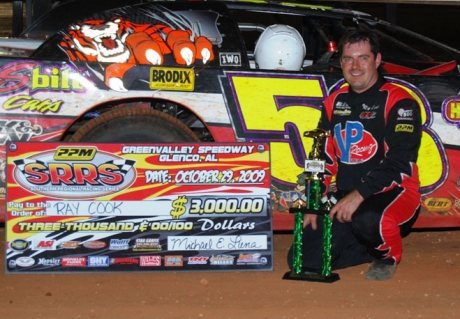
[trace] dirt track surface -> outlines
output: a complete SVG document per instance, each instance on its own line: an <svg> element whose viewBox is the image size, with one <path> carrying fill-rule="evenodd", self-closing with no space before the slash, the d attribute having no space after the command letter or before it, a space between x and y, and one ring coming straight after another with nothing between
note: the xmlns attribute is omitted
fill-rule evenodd
<svg viewBox="0 0 460 319"><path fill-rule="evenodd" d="M292 242L292 234L278 234L274 236L275 264L274 271L252 272L200 272L73 274L53 274L5 275L4 248L0 252L2 263L0 271L0 319L43 318L95 318L99 319L188 318L312 318L320 319L351 318L381 319L396 318L460 318L460 230L429 232L417 231L405 238L403 259L393 279L385 282L371 282L364 279L367 264L337 271L341 279L333 283L323 283L285 280L281 279L287 270L285 259L287 251ZM5 229L0 228L1 245L5 248Z"/></svg>

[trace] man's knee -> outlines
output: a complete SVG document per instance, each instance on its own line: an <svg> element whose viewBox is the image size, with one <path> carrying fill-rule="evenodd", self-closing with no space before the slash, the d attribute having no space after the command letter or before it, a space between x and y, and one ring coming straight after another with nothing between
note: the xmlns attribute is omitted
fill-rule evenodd
<svg viewBox="0 0 460 319"><path fill-rule="evenodd" d="M364 244L373 246L380 240L381 240L380 236L379 227L379 221L372 217L365 214L359 214L354 216L352 222L353 233L358 240Z"/></svg>

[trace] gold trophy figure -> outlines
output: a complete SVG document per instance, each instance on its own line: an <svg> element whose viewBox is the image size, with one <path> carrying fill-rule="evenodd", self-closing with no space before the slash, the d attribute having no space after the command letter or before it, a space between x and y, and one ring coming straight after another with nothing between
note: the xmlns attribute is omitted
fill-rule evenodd
<svg viewBox="0 0 460 319"><path fill-rule="evenodd" d="M290 213L294 213L294 232L293 255L293 263L292 270L284 275L283 279L325 282L331 283L335 281L339 280L339 275L331 272L331 253L332 223L329 212L332 205L329 200L323 203L321 197L322 195L322 184L323 180L321 175L325 170L325 161L321 159L321 143L323 138L329 136L329 132L319 128L315 129L316 130L304 132L304 137L310 137L314 139L312 149L305 163L305 192L306 200L305 202L300 199L290 208ZM303 221L304 214L313 214L322 215L324 224L323 237L322 269L320 273L310 272L303 271L302 251ZM322 204L324 204L326 209L321 209Z"/></svg>

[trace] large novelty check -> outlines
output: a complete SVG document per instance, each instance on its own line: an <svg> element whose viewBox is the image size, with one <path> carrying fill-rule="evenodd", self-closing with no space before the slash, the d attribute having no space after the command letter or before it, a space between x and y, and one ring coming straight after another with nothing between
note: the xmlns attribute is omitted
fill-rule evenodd
<svg viewBox="0 0 460 319"><path fill-rule="evenodd" d="M182 144L136 144L12 143L8 145L7 162L7 238L6 269L8 273L40 272L131 271L258 270L273 270L273 238L270 203L270 166L269 145L264 143Z"/></svg>

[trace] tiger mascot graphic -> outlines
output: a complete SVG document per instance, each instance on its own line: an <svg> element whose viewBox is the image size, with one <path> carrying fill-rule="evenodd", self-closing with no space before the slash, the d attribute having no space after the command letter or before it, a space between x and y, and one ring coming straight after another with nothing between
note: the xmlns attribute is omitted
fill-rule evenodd
<svg viewBox="0 0 460 319"><path fill-rule="evenodd" d="M111 89L122 92L127 91L123 83L123 79L127 71L137 64L163 65L166 55L172 54L176 64L189 66L197 60L202 60L203 64L214 59L212 44L206 37L194 35L190 29L174 29L169 26L161 24L137 24L126 20L119 16L115 16L108 20L88 20L82 23L71 25L60 45L72 61L81 61L109 63L105 70L104 82Z"/></svg>

